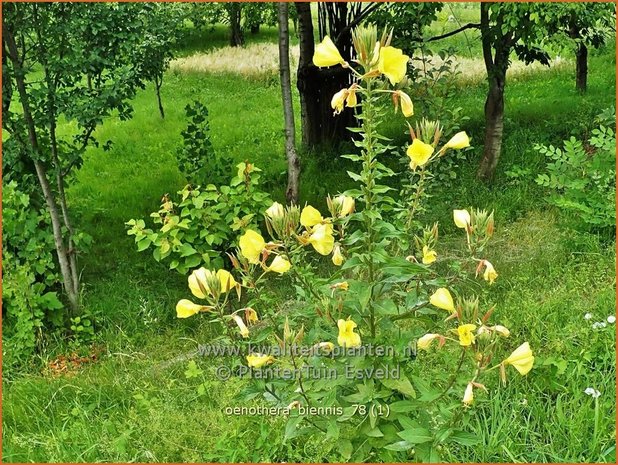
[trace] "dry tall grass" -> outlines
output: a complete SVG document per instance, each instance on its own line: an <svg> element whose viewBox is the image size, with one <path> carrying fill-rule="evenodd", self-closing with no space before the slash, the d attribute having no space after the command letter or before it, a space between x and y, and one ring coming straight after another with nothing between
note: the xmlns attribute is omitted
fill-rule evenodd
<svg viewBox="0 0 618 465"><path fill-rule="evenodd" d="M171 69L186 72L233 73L242 75L246 77L252 77L260 75L278 73L279 59L277 44L269 43L250 44L245 47L225 47L206 53L197 53L191 56L172 60ZM290 51L290 65L292 69L296 69L299 55L299 46L291 46Z"/></svg>
<svg viewBox="0 0 618 465"><path fill-rule="evenodd" d="M248 77L254 77L277 74L279 64L277 43L259 43L249 45L245 47L223 47L207 53L197 53L191 56L172 60L171 69L183 72L232 73ZM483 58L454 57L454 64L461 73L459 79L464 82L473 83L485 80L486 74ZM540 72L548 68L538 63L528 65L516 59L511 65L507 74L509 78L525 76L530 73ZM296 70L299 54L299 46L292 46L290 52L290 63L293 74ZM552 61L551 68L559 68L572 65L571 61L558 57ZM439 67L443 61L437 56L432 58L430 66Z"/></svg>

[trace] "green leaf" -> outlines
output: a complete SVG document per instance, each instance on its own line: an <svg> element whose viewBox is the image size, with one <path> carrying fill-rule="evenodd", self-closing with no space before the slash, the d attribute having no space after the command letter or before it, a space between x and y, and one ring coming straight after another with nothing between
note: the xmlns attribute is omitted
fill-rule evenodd
<svg viewBox="0 0 618 465"><path fill-rule="evenodd" d="M379 380L383 385L390 389L395 390L409 397L416 398L416 392L412 385L410 381L404 374L400 374L400 379L392 379L388 378Z"/></svg>
<svg viewBox="0 0 618 465"><path fill-rule="evenodd" d="M441 462L441 458L437 449L431 443L427 443L418 445L415 449L415 453L417 458L420 462L431 463L436 463Z"/></svg>
<svg viewBox="0 0 618 465"><path fill-rule="evenodd" d="M468 432L457 430L451 434L450 439L451 440L465 446L472 446L477 444L480 442L480 438L476 435Z"/></svg>
<svg viewBox="0 0 618 465"><path fill-rule="evenodd" d="M298 434L298 424L302 421L303 417L301 416L291 416L288 420L285 428L284 437L284 442L297 436Z"/></svg>
<svg viewBox="0 0 618 465"><path fill-rule="evenodd" d="M351 456L353 451L353 447L351 441L344 439L345 440L340 440L338 445L338 449L344 460L348 461L349 460Z"/></svg>
<svg viewBox="0 0 618 465"><path fill-rule="evenodd" d="M415 446L414 445L414 444L407 441L400 441L384 446L384 450L385 449L393 451L405 451L410 449Z"/></svg>
<svg viewBox="0 0 618 465"><path fill-rule="evenodd" d="M407 429L397 433L399 437L411 443L416 444L420 444L432 441L433 438L430 431L425 428L414 428L412 429Z"/></svg>

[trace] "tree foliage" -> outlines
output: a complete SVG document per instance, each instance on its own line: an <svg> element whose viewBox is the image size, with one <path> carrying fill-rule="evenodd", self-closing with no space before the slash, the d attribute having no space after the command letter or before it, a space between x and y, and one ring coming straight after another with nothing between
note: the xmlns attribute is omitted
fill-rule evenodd
<svg viewBox="0 0 618 465"><path fill-rule="evenodd" d="M90 145L99 143L93 136L95 130L108 116L115 115L122 121L132 116L131 100L151 76L144 72L144 31L148 26L147 15L150 7L139 4L121 3L95 4L73 3L11 3L3 7L3 127L7 144L11 147L9 159L3 159L3 178L23 182L23 174L36 174L39 186L31 188L46 204L50 217L56 251L66 295L73 310L79 309L79 272L77 264L76 231L73 227L65 196L66 184L82 163L84 151ZM56 130L60 121L70 122L62 132Z"/></svg>

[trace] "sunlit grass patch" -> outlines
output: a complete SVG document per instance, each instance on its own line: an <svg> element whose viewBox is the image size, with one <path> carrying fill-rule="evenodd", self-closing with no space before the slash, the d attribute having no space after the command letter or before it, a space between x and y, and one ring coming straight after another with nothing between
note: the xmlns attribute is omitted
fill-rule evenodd
<svg viewBox="0 0 618 465"><path fill-rule="evenodd" d="M278 45L274 43L255 43L244 47L222 47L206 53L196 53L190 56L177 59L171 63L171 69L186 72L232 73L237 73L247 77L265 74L278 73L279 65ZM298 64L299 46L291 46L290 51L290 65L293 70Z"/></svg>

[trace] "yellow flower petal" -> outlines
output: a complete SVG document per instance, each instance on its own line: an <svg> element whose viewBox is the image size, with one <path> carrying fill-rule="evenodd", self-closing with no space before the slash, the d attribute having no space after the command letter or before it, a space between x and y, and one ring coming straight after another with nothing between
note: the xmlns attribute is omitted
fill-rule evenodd
<svg viewBox="0 0 618 465"><path fill-rule="evenodd" d="M334 114L338 114L342 112L347 98L349 94L349 92L347 88L341 90L334 94L331 100L331 108L335 109Z"/></svg>
<svg viewBox="0 0 618 465"><path fill-rule="evenodd" d="M323 353L330 353L334 350L335 346L332 342L321 342L315 345L316 349L323 351Z"/></svg>
<svg viewBox="0 0 618 465"><path fill-rule="evenodd" d="M249 330L240 316L236 314L231 315L232 318L236 323L239 329L240 333L243 338L248 338L249 336Z"/></svg>
<svg viewBox="0 0 618 465"><path fill-rule="evenodd" d="M334 245L334 238L332 234L332 226L329 224L318 224L309 238L308 241L314 248L317 252L324 256L328 255L332 252Z"/></svg>
<svg viewBox="0 0 618 465"><path fill-rule="evenodd" d="M505 327L501 325L496 325L489 328L504 337L508 337L510 335L510 331Z"/></svg>
<svg viewBox="0 0 618 465"><path fill-rule="evenodd" d="M348 291L349 289L349 285L347 281L343 281L343 282L336 283L330 286L333 289L339 289L344 291Z"/></svg>
<svg viewBox="0 0 618 465"><path fill-rule="evenodd" d="M430 303L436 307L452 312L456 312L455 307L453 299L448 289L444 288L438 288L430 298Z"/></svg>
<svg viewBox="0 0 618 465"><path fill-rule="evenodd" d="M403 80L407 71L407 65L409 58L408 56L403 54L401 50L390 46L380 48L378 64L378 70L388 78L392 85L395 85Z"/></svg>
<svg viewBox="0 0 618 465"><path fill-rule="evenodd" d="M278 254L273 260L267 270L281 274L286 273L292 267L289 261L283 257Z"/></svg>
<svg viewBox="0 0 618 465"><path fill-rule="evenodd" d="M340 64L344 64L345 62L334 43L332 41L329 36L325 36L323 40L320 44L316 45L313 60L314 65L320 67L328 67Z"/></svg>
<svg viewBox="0 0 618 465"><path fill-rule="evenodd" d="M355 107L357 104L357 102L356 87L352 87L349 89L349 93L346 100L346 106L349 107Z"/></svg>
<svg viewBox="0 0 618 465"><path fill-rule="evenodd" d="M322 222L323 220L322 216L318 210L311 206L308 205L303 208L300 218L301 225L307 228L310 228Z"/></svg>
<svg viewBox="0 0 618 465"><path fill-rule="evenodd" d="M283 205L277 202L274 202L266 211L266 215L270 218L272 219L281 218L284 214L284 209Z"/></svg>
<svg viewBox="0 0 618 465"><path fill-rule="evenodd" d="M413 104L411 98L407 94L402 91L397 91L399 98L400 106L404 117L409 117L414 115L414 109Z"/></svg>
<svg viewBox="0 0 618 465"><path fill-rule="evenodd" d="M445 146L446 148L457 149L462 149L470 146L469 138L466 133L462 131L456 134L449 140Z"/></svg>
<svg viewBox="0 0 618 465"><path fill-rule="evenodd" d="M227 270L221 269L216 272L216 275L219 280L220 284L220 288L221 292L227 292L235 287L237 283L232 275Z"/></svg>
<svg viewBox="0 0 618 465"><path fill-rule="evenodd" d="M534 357L528 342L525 342L516 349L503 363L506 365L512 365L522 375L526 375L532 368L534 361Z"/></svg>
<svg viewBox="0 0 618 465"><path fill-rule="evenodd" d="M182 299L177 303L176 308L177 318L187 318L196 314L201 311L209 309L210 307L199 305L194 303L187 299Z"/></svg>
<svg viewBox="0 0 618 465"><path fill-rule="evenodd" d="M495 280L498 276L498 274L491 263L489 261L485 260L484 259L484 263L486 267L483 276L484 280L489 281L490 285L494 283Z"/></svg>
<svg viewBox="0 0 618 465"><path fill-rule="evenodd" d="M333 264L337 266L341 266L344 261L344 257L343 256L340 249L340 246L337 244L334 248L332 259Z"/></svg>
<svg viewBox="0 0 618 465"><path fill-rule="evenodd" d="M194 296L204 300L211 293L210 289L208 285L208 280L214 276L213 272L202 267L193 271L188 278L188 284L191 291Z"/></svg>
<svg viewBox="0 0 618 465"><path fill-rule="evenodd" d="M473 333L477 326L473 324L463 324L465 325L460 325L457 329L458 334L459 338L459 342L461 346L469 346L475 342L475 337Z"/></svg>
<svg viewBox="0 0 618 465"><path fill-rule="evenodd" d="M273 356L261 354L262 353L254 353L246 356L247 362L249 367L254 368L261 368L266 365L274 362L275 360Z"/></svg>
<svg viewBox="0 0 618 465"><path fill-rule="evenodd" d="M423 336L417 340L417 348L423 350L428 350L431 345L431 344L435 339L440 337L440 334L428 333Z"/></svg>
<svg viewBox="0 0 618 465"><path fill-rule="evenodd" d="M337 341L340 346L348 348L353 348L361 346L361 339L359 334L352 332L357 326L355 322L349 319L347 320L339 319L338 322L339 333Z"/></svg>
<svg viewBox="0 0 618 465"><path fill-rule="evenodd" d="M422 263L427 265L432 263L436 261L437 257L437 253L433 250L429 249L428 246L424 246L423 249L423 254Z"/></svg>
<svg viewBox="0 0 618 465"><path fill-rule="evenodd" d="M470 381L467 386L464 393L463 402L466 405L470 405L472 404L474 399L473 392L473 385Z"/></svg>
<svg viewBox="0 0 618 465"><path fill-rule="evenodd" d="M354 211L355 207L355 202L354 198L342 194L334 199L337 204L340 205L340 209L339 213L340 217L344 217L350 214Z"/></svg>
<svg viewBox="0 0 618 465"><path fill-rule="evenodd" d="M407 150L407 154L410 159L410 165L411 169L415 169L420 166L424 166L429 160L434 151L434 147L430 145L423 142L417 138L410 145Z"/></svg>
<svg viewBox="0 0 618 465"><path fill-rule="evenodd" d="M249 229L239 238L239 244L241 251L241 253L250 263L255 264L259 263L263 249L265 248L266 243L262 236L255 231Z"/></svg>
<svg viewBox="0 0 618 465"><path fill-rule="evenodd" d="M248 323L255 323L259 321L259 318L257 312L252 308L248 307L246 308L245 309L245 318Z"/></svg>
<svg viewBox="0 0 618 465"><path fill-rule="evenodd" d="M457 227L465 229L469 226L471 222L471 218L469 213L466 209L460 210L455 209L453 212L454 221Z"/></svg>

